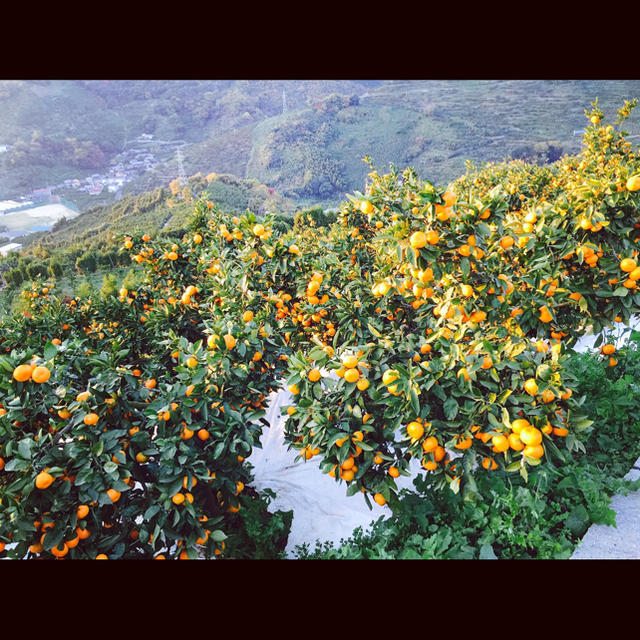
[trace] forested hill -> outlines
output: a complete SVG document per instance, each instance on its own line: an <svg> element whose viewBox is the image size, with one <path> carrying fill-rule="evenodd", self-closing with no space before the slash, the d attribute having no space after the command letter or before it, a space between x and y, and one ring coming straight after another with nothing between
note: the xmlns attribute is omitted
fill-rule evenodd
<svg viewBox="0 0 640 640"><path fill-rule="evenodd" d="M369 169L361 157L369 155L377 169L386 170L390 162L401 168L409 165L436 183L445 184L464 172L467 159L477 163L499 161L508 156L524 158L541 164L578 151L585 122L584 111L596 97L602 109L613 116L623 100L640 96L640 81L597 80L561 81L516 80L352 81L256 80L234 81L0 81L0 144L9 146L0 156L3 172L0 182L0 198L11 198L28 190L80 175L103 172L124 149L130 149L142 135L149 137L157 166L123 185L122 194L135 194L166 186L180 174L174 147L162 146L169 141L181 144L186 175L212 171L257 180L301 204L338 203L346 194L360 187ZM639 116L635 113L626 125L632 137L640 134ZM87 209L95 197L86 197L80 208ZM73 191L61 195L74 201ZM116 198L105 191L99 198Z"/></svg>

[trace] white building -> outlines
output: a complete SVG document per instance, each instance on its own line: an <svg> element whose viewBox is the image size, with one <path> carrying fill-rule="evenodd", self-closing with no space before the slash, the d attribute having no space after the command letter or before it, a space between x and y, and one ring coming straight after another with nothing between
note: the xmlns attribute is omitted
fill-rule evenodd
<svg viewBox="0 0 640 640"><path fill-rule="evenodd" d="M22 245L17 243L9 243L0 247L0 255L5 256L11 251L18 250L22 248Z"/></svg>

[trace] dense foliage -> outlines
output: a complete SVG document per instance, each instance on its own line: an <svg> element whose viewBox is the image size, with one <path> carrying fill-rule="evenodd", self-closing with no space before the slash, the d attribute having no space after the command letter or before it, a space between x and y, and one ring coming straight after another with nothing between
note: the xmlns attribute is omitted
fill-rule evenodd
<svg viewBox="0 0 640 640"><path fill-rule="evenodd" d="M500 472L479 477L477 484L481 499L467 502L451 492L433 492L428 483L417 481L415 491L403 491L398 508L392 515L378 519L369 531L357 530L354 535L337 546L330 544L303 545L296 549L296 557L304 559L433 558L482 559L569 558L590 524L615 525L615 514L609 504L611 495L638 488L639 481L631 482L622 479L640 455L640 401L633 372L640 365L638 333L619 354L623 367L609 367L607 362L592 354L571 354L566 364L576 377L576 394L585 397L584 409L594 420L594 427L584 441L586 453L567 454L565 464L539 467L530 474L527 484L518 476Z"/></svg>

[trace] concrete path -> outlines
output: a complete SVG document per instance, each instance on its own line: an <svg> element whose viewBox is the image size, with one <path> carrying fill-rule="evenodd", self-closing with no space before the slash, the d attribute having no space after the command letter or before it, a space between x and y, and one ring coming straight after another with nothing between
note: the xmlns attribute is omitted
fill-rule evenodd
<svg viewBox="0 0 640 640"><path fill-rule="evenodd" d="M640 559L640 490L625 495L617 495L613 497L610 507L616 512L616 527L605 525L591 525L570 559ZM640 457L624 479L637 480L640 476Z"/></svg>

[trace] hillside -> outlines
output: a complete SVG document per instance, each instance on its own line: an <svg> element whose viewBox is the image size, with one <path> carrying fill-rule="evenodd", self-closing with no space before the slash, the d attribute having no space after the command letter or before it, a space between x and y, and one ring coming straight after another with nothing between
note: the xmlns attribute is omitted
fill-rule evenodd
<svg viewBox="0 0 640 640"><path fill-rule="evenodd" d="M175 186L155 189L138 195L127 195L116 203L93 207L72 220L61 222L50 231L33 233L20 239L25 248L35 244L49 248L62 248L75 244L96 244L109 243L114 235L141 232L174 231L184 229L193 206L191 200L202 195L228 212L241 213L249 209L262 216L268 211L292 216L295 210L295 203L255 180L243 180L227 174L220 175L211 173L204 177L197 175L190 177L187 185L178 191Z"/></svg>
<svg viewBox="0 0 640 640"><path fill-rule="evenodd" d="M360 93L372 84L347 81L246 81L184 80L152 81L138 80L110 81L44 80L40 81L0 81L0 145L8 145L8 150L0 155L2 174L0 181L0 199L9 198L72 178L106 170L112 159L143 134L160 141L179 141L187 145L222 136L282 112L284 90L289 108L303 108L311 101L335 91L343 93ZM157 160L163 163L172 161L172 151L157 147ZM173 172L169 179L179 174L170 166L164 168ZM223 168L220 172L234 172Z"/></svg>

